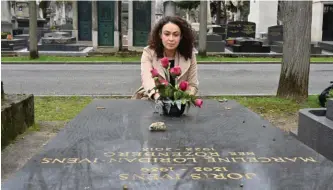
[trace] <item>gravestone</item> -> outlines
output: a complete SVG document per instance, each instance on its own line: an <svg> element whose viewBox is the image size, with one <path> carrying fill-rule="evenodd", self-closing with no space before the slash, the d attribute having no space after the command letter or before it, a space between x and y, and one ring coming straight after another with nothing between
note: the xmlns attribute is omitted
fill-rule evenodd
<svg viewBox="0 0 333 190"><path fill-rule="evenodd" d="M227 25L227 34L226 38L235 38L240 37L255 38L256 24L252 22L242 21L235 21L233 22L229 22Z"/></svg>
<svg viewBox="0 0 333 190"><path fill-rule="evenodd" d="M211 34L208 34L206 39L207 47L207 52L213 52L217 53L221 52L225 52L225 42L223 40L222 36L218 34L214 34L215 33Z"/></svg>
<svg viewBox="0 0 333 190"><path fill-rule="evenodd" d="M333 41L320 41L322 42L318 42L318 45L321 49L331 53L333 53Z"/></svg>
<svg viewBox="0 0 333 190"><path fill-rule="evenodd" d="M270 46L272 51L276 53L283 53L283 40L284 42L283 35L283 25L276 25L274 26L268 27L268 43ZM321 54L323 49L319 44L311 43L311 54Z"/></svg>
<svg viewBox="0 0 333 190"><path fill-rule="evenodd" d="M42 151L30 159L23 168L10 178L2 183L2 190L45 189L122 189L125 185L129 189L189 189L193 190L210 189L262 189L303 189L309 187L314 187L318 189L333 189L333 163L288 134L273 126L268 122L233 100L221 103L213 100L205 100L203 108L191 108L187 114L179 118L166 117L153 112L154 105L148 101L138 100L104 100L94 100L71 121L52 139L44 146ZM165 122L168 130L161 132L150 132L148 128L151 123L160 121Z"/></svg>
<svg viewBox="0 0 333 190"><path fill-rule="evenodd" d="M281 41L279 42L283 41L283 26L281 25L278 25L274 26L268 27L268 35L267 33L268 40L268 44L271 45L275 41Z"/></svg>
<svg viewBox="0 0 333 190"><path fill-rule="evenodd" d="M228 49L233 52L244 53L270 53L270 47L266 45L263 45L263 42L259 40L255 39L256 24L252 22L242 21L237 21L233 22L229 22L227 25L227 34L226 38L227 44L227 49Z"/></svg>
<svg viewBox="0 0 333 190"><path fill-rule="evenodd" d="M217 34L222 36L222 40L225 40L226 38L226 25L220 25L220 27L213 27L213 33Z"/></svg>
<svg viewBox="0 0 333 190"><path fill-rule="evenodd" d="M333 148L332 150L333 142L333 99L328 99L327 103L326 108L311 108L301 109L299 113L299 125L297 131L292 131L291 134L295 135L299 140L327 158L333 161Z"/></svg>

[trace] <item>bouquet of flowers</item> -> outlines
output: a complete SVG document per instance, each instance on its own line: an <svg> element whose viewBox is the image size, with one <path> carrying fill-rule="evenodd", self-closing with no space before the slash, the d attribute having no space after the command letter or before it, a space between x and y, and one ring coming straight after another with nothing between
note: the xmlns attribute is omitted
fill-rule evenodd
<svg viewBox="0 0 333 190"><path fill-rule="evenodd" d="M154 90L160 94L160 99L163 104L163 110L169 114L170 110L173 110L177 108L180 115L184 112L185 107L189 110L190 106L193 105L201 108L203 101L202 99L198 99L196 96L188 94L188 90L189 84L187 81L181 81L178 85L177 79L182 73L180 66L175 66L171 69L168 58L165 57L161 59L161 64L165 73L166 79L160 79L158 72L156 68L152 68L151 73L153 77L155 82L155 87L150 90ZM173 86L170 82L170 79L174 79L175 83Z"/></svg>

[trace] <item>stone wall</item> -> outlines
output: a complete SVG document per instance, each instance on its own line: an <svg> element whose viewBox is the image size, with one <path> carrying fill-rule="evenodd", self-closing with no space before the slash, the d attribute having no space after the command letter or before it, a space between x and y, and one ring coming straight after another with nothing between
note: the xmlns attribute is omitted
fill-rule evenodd
<svg viewBox="0 0 333 190"><path fill-rule="evenodd" d="M5 98L1 100L2 107L1 105L1 140L2 150L6 146L20 134L22 134L26 129L34 124L34 95L17 95L13 94L7 95L6 93Z"/></svg>

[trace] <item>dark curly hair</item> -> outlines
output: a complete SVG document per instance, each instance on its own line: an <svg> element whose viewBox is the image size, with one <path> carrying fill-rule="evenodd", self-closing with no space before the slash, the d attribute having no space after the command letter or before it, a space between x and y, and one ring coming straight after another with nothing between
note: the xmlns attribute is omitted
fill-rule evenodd
<svg viewBox="0 0 333 190"><path fill-rule="evenodd" d="M157 24L154 27L150 34L148 43L149 47L149 48L153 49L156 53L158 58L162 58L164 55L163 56L164 51L164 47L162 41L160 37L161 32L164 25L170 22L177 25L180 28L181 32L181 37L182 37L179 44L177 48L177 50L186 60L191 58L192 56L194 45L194 32L190 24L185 20L180 17L176 16L168 16L161 18Z"/></svg>

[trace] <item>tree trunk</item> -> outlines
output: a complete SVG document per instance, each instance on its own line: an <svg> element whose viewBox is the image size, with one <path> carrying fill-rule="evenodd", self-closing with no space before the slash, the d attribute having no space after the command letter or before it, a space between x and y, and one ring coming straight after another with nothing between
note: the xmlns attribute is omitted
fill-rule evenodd
<svg viewBox="0 0 333 190"><path fill-rule="evenodd" d="M201 1L200 4L200 15L199 19L200 23L199 28L199 55L202 56L206 56L206 49L207 31L207 1Z"/></svg>
<svg viewBox="0 0 333 190"><path fill-rule="evenodd" d="M310 67L311 43L311 33L312 11L312 1L282 1L283 21L283 34L284 38L283 49L283 57L281 66L281 70L277 95L278 97L294 99L300 101L305 101L308 96L309 72Z"/></svg>
<svg viewBox="0 0 333 190"><path fill-rule="evenodd" d="M38 54L37 37L37 10L36 1L30 1L29 4L29 17L30 15L29 22L29 43L30 59L36 59L40 56Z"/></svg>
<svg viewBox="0 0 333 190"><path fill-rule="evenodd" d="M216 16L216 24L219 24L217 25L221 24L221 1L218 1L217 3L217 7L216 11L217 9Z"/></svg>

